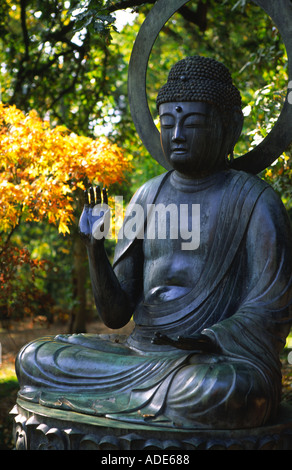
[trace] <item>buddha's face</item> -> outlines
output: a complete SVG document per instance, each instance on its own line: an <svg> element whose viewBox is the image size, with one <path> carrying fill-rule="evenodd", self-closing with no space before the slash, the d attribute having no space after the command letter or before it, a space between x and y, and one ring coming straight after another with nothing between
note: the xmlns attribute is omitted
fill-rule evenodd
<svg viewBox="0 0 292 470"><path fill-rule="evenodd" d="M160 104L159 111L161 125L161 142L163 151L167 160L173 168L188 177L198 177L215 172L224 167L225 156L227 153L224 147L224 127L219 113L215 107L206 103L198 102L172 102Z"/></svg>

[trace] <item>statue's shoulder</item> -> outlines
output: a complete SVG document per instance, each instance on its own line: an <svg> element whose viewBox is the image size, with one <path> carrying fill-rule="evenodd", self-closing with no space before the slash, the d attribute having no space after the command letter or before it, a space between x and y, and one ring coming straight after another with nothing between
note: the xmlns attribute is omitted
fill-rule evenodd
<svg viewBox="0 0 292 470"><path fill-rule="evenodd" d="M248 184L248 185L264 189L267 188L271 187L267 182L263 180L257 175L256 175L242 171L232 169L227 172L226 172L229 183L230 182L234 181L236 179L245 185Z"/></svg>
<svg viewBox="0 0 292 470"><path fill-rule="evenodd" d="M130 202L130 204L139 204L143 205L151 199L155 199L156 196L163 184L169 176L171 172L166 172L153 178L144 183L141 187L137 189Z"/></svg>
<svg viewBox="0 0 292 470"><path fill-rule="evenodd" d="M251 188L255 192L261 193L259 200L264 203L267 202L272 202L272 201L276 204L283 204L280 197L269 183L264 180L257 175L255 175L241 171L231 170L232 177L236 177L237 174L241 177L244 184Z"/></svg>
<svg viewBox="0 0 292 470"><path fill-rule="evenodd" d="M275 199L279 198L271 186L265 181L259 177L259 176L242 171L235 170L231 170L227 172L226 183L226 187L232 188L236 188L239 197L247 198L251 201L255 199L260 200L271 199L269 198Z"/></svg>
<svg viewBox="0 0 292 470"><path fill-rule="evenodd" d="M258 210L264 211L268 214L279 210L283 210L283 204L279 196L272 187L272 186L258 176L243 171L233 170L229 170L224 174L223 185L225 193L225 199L233 200L237 207L241 207L243 212L251 215L256 207Z"/></svg>
<svg viewBox="0 0 292 470"><path fill-rule="evenodd" d="M234 177L239 176L242 180L244 189L242 193L245 200L250 202L254 207L253 214L253 221L257 223L261 223L265 220L268 224L272 222L280 227L284 225L290 225L286 209L280 197L270 184L265 181L258 176L243 172L243 171L235 171L229 176Z"/></svg>

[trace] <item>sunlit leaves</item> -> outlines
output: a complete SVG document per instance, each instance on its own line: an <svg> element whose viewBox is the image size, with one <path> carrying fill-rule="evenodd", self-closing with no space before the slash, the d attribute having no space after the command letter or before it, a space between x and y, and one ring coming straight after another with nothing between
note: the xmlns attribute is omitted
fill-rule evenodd
<svg viewBox="0 0 292 470"><path fill-rule="evenodd" d="M129 163L117 146L109 143L106 138L96 139L72 134L63 126L52 128L49 122L41 120L34 110L26 116L14 106L0 105L0 231L7 232L15 227L21 217L23 221L37 221L45 219L50 223L57 225L61 233L68 233L70 224L73 220L74 200L78 189L84 189L84 182L98 182L105 187L122 180L124 171L129 168Z"/></svg>
<svg viewBox="0 0 292 470"><path fill-rule="evenodd" d="M104 138L94 139L70 133L64 126L52 127L49 122L41 119L34 110L26 115L14 106L5 106L0 102L0 260L0 319L33 314L42 311L52 312L53 299L38 284L36 274L46 277L49 269L45 261L39 260L42 255L40 240L38 240L38 251L35 257L30 254L22 238L14 237L13 244L10 238L19 224L32 226L34 222L43 222L55 225L61 234L68 234L72 224L77 225L74 214L80 193L90 184L99 183L104 187L122 181L124 172L130 167L129 161L118 147Z"/></svg>
<svg viewBox="0 0 292 470"><path fill-rule="evenodd" d="M278 71L274 78L275 80L261 89L255 91L253 98L247 107L243 110L249 120L250 128L253 124L253 129L245 133L250 140L251 149L256 146L269 134L276 122L283 105L286 93L285 85L288 80L285 70ZM290 146L272 165L262 172L261 176L271 185L281 198L288 210L292 210L292 147Z"/></svg>

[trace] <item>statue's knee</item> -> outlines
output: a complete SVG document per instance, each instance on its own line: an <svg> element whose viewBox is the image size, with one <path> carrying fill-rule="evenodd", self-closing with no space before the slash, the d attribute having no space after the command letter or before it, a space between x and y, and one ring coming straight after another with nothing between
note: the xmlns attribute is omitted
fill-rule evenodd
<svg viewBox="0 0 292 470"><path fill-rule="evenodd" d="M255 427L263 424L267 415L270 401L269 393L259 373L242 364L217 363L211 364L190 365L180 369L174 377L168 393L166 404L168 411L176 417L180 416L186 420L203 424L234 428L239 427Z"/></svg>

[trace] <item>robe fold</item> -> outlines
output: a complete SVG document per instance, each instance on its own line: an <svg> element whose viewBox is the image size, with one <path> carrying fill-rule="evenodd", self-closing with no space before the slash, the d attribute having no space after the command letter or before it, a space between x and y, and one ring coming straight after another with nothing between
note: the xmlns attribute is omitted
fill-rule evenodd
<svg viewBox="0 0 292 470"><path fill-rule="evenodd" d="M17 372L21 388L19 395L24 399L38 402L46 406L67 409L129 422L143 423L168 427L198 428L240 428L261 426L275 417L281 397L281 369L279 355L291 327L292 279L292 236L287 214L281 202L270 187L257 177L233 170L221 173L218 185L219 212L216 221L216 229L198 282L183 296L158 305L141 299L134 313L135 329L128 338L99 335L62 335L40 339L24 347L17 358ZM221 353L209 354L179 350L172 347L158 348L150 342L156 331L169 335L191 336L200 333L207 335L218 347ZM132 202L146 208L147 204L154 204L170 177L170 171L145 184L134 196ZM130 281L119 268L140 239L119 239L115 253L114 268L121 285ZM145 233L147 219L141 221L138 232Z"/></svg>

